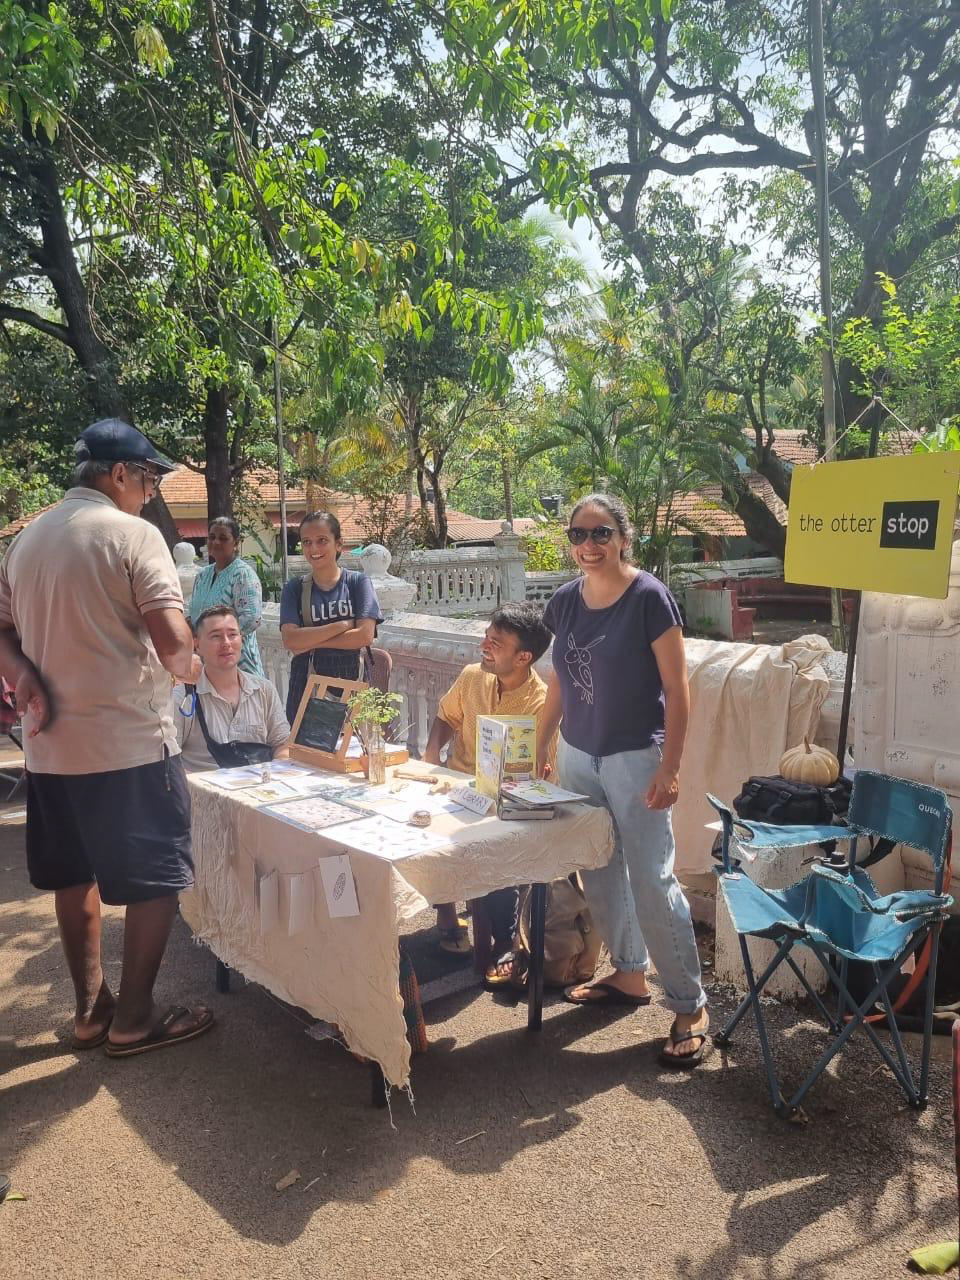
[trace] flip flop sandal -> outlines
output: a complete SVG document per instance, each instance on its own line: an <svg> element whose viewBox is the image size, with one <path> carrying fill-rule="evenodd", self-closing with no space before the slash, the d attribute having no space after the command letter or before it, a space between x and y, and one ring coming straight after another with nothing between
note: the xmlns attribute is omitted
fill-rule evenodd
<svg viewBox="0 0 960 1280"><path fill-rule="evenodd" d="M71 1049L75 1051L84 1051L94 1049L104 1044L107 1040L112 1019L100 1034L90 1039L79 1039L75 1035L71 1038L70 1045Z"/></svg>
<svg viewBox="0 0 960 1280"><path fill-rule="evenodd" d="M581 1007L586 1006L606 1007L617 1006L642 1007L648 1006L652 999L652 995L634 996L607 982L600 982L589 984L579 982L563 988L563 997L567 1002ZM602 993L597 997L576 998L572 993L581 988Z"/></svg>
<svg viewBox="0 0 960 1280"><path fill-rule="evenodd" d="M515 987L519 985L525 985L526 979L525 972L522 981L518 975L518 960L522 959L510 949L501 954L487 969L483 980L486 990L500 990L506 987ZM509 971L505 973L497 972L509 965Z"/></svg>
<svg viewBox="0 0 960 1280"><path fill-rule="evenodd" d="M183 1032L171 1033L169 1029L174 1023L191 1015L191 1010L181 1006L172 1006L164 1015L147 1036L135 1041L123 1044L117 1044L107 1040L105 1054L112 1058L123 1058L171 1046L197 1038L211 1029L215 1020L213 1012L207 1009L198 1022Z"/></svg>
<svg viewBox="0 0 960 1280"><path fill-rule="evenodd" d="M690 1054L678 1055L667 1051L666 1044L659 1053L659 1060L662 1065L670 1069L690 1070L696 1067L703 1059L706 1049L709 1033L709 1025L704 1030L692 1031L678 1035L675 1021L670 1030L667 1043L676 1046L695 1039L701 1039L702 1043L699 1048Z"/></svg>
<svg viewBox="0 0 960 1280"><path fill-rule="evenodd" d="M462 955L469 954L471 947L466 924L448 928L438 928L439 940L438 945L440 949L449 954Z"/></svg>

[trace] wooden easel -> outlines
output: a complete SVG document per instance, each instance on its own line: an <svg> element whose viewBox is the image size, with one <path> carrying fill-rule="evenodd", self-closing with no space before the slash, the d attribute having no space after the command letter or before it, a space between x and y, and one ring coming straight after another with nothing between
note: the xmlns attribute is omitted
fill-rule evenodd
<svg viewBox="0 0 960 1280"><path fill-rule="evenodd" d="M354 770L356 757L348 763L347 752L354 735L349 710L345 719L340 739L335 752L300 744L297 740L307 709L314 698L324 699L330 689L339 690L339 695L331 700L346 704L352 694L366 689L368 685L363 682L315 674L308 677L305 689L292 728L290 750L290 757L296 761L334 772L345 773Z"/></svg>

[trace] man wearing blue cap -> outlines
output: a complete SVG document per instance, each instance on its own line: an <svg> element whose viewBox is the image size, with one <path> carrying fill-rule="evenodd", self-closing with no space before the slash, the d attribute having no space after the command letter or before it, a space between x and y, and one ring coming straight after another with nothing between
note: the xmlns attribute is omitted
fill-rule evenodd
<svg viewBox="0 0 960 1280"><path fill-rule="evenodd" d="M104 1044L109 1057L130 1056L195 1038L213 1025L212 1011L174 1006L164 1012L154 1005L153 988L176 910L178 892L193 884L189 796L170 708L170 677L194 683L200 672L173 562L159 531L138 516L166 472L175 469L134 426L113 417L88 426L77 442L74 485L57 506L39 516L18 535L0 566L0 673L15 686L18 712L22 713L27 774L27 859L32 885L54 893L61 936L77 998L72 1047L85 1050ZM116 997L104 980L100 951L100 902L126 907L122 976Z"/></svg>

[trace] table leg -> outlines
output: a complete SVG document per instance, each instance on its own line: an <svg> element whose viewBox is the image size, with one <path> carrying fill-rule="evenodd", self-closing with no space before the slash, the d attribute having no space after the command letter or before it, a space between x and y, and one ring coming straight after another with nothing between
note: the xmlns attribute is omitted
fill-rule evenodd
<svg viewBox="0 0 960 1280"><path fill-rule="evenodd" d="M378 1062L374 1061L370 1062L371 1079L371 1101L373 1106L377 1108L385 1108L387 1104L386 1082L381 1068Z"/></svg>
<svg viewBox="0 0 960 1280"><path fill-rule="evenodd" d="M529 1030L541 1030L542 1024L544 946L547 884L543 883L531 885L530 944L530 951L528 981L528 1020L527 1025Z"/></svg>
<svg viewBox="0 0 960 1280"><path fill-rule="evenodd" d="M230 970L223 962L217 959L216 964L216 989L218 993L229 993L230 989Z"/></svg>

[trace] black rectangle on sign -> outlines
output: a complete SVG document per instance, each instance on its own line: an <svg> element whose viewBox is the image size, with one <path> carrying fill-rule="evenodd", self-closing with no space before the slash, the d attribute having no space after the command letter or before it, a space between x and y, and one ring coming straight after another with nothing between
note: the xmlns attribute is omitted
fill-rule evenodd
<svg viewBox="0 0 960 1280"><path fill-rule="evenodd" d="M880 540L880 547L922 550L935 549L940 501L895 501L883 503Z"/></svg>
<svg viewBox="0 0 960 1280"><path fill-rule="evenodd" d="M295 740L298 745L333 753L337 750L348 713L347 705L327 698L313 696L307 704Z"/></svg>

